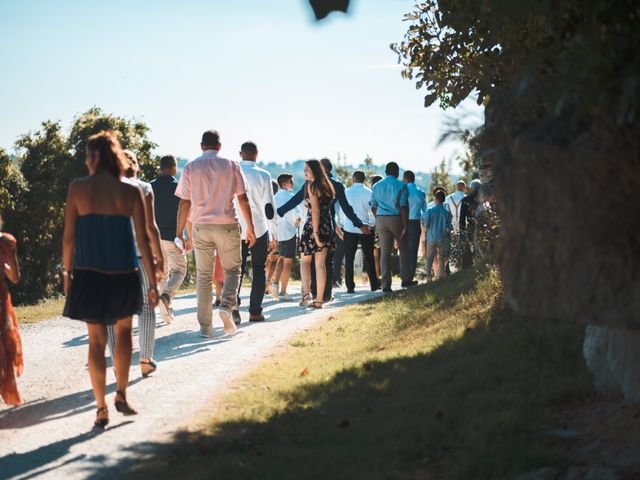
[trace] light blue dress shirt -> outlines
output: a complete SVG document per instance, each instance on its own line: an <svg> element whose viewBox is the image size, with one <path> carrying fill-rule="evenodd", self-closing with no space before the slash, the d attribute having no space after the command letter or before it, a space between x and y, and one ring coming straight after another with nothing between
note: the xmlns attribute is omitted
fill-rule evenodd
<svg viewBox="0 0 640 480"><path fill-rule="evenodd" d="M424 215L424 211L426 203L426 193L420 188L415 185L415 183L408 183L407 186L408 193L409 213L409 220L421 220Z"/></svg>
<svg viewBox="0 0 640 480"><path fill-rule="evenodd" d="M370 203L372 208L377 208L376 216L389 216L400 215L400 207L408 207L408 191L405 184L394 176L388 175L382 180L375 184L372 189L372 195Z"/></svg>
<svg viewBox="0 0 640 480"><path fill-rule="evenodd" d="M425 214L424 220L426 231L426 244L444 243L447 242L452 229L452 214L441 204L436 203L428 208Z"/></svg>

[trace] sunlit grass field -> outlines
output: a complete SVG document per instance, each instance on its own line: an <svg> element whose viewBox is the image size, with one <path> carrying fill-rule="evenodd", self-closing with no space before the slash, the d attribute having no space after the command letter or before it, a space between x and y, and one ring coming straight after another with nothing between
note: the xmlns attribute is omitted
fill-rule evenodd
<svg viewBox="0 0 640 480"><path fill-rule="evenodd" d="M556 425L556 408L590 392L589 376L581 356L582 327L573 324L517 318L504 306L498 274L490 268L456 274L444 280L348 308L291 340L244 378L237 381L218 404L216 413L200 431L177 433L171 445L140 444L136 469L128 474L146 478L332 478L509 478L542 466L566 464L566 453L545 434Z"/></svg>

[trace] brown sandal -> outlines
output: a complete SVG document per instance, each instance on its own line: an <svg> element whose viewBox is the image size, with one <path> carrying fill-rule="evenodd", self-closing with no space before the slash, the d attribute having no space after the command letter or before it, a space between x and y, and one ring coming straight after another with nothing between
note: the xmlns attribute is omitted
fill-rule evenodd
<svg viewBox="0 0 640 480"><path fill-rule="evenodd" d="M140 361L140 369L143 377L146 378L152 373L156 371L157 369L157 365L154 361L149 359L149 360L144 361Z"/></svg>
<svg viewBox="0 0 640 480"><path fill-rule="evenodd" d="M116 394L121 396L122 400L115 400L114 404L117 411L121 413L126 416L135 415L138 413L127 401L124 393L120 391L117 391Z"/></svg>
<svg viewBox="0 0 640 480"><path fill-rule="evenodd" d="M108 411L107 407L106 406L104 407L99 407L97 410L96 415L96 419L94 423L94 427L104 429L109 422ZM108 415L105 417L100 418L101 413L105 413Z"/></svg>
<svg viewBox="0 0 640 480"><path fill-rule="evenodd" d="M314 300L311 304L311 308L316 309L322 309L323 307L323 302L321 301Z"/></svg>

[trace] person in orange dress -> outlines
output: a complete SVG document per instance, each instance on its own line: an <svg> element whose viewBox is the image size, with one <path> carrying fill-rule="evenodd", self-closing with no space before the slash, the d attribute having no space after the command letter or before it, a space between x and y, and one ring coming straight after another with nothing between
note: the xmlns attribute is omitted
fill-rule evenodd
<svg viewBox="0 0 640 480"><path fill-rule="evenodd" d="M21 340L18 329L17 319L13 310L10 294L7 285L5 278L15 284L20 281L20 273L17 255L17 243L15 238L11 235L2 231L2 219L0 215L0 395L7 405L19 405L23 403L17 387L16 378L23 373L23 360Z"/></svg>

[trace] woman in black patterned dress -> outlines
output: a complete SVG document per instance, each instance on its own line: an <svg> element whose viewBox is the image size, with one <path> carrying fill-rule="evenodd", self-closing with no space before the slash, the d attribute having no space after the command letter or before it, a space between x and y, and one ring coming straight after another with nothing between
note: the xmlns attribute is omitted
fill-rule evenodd
<svg viewBox="0 0 640 480"><path fill-rule="evenodd" d="M300 240L299 250L301 254L301 273L303 288L303 298L300 305L316 308L323 308L322 294L311 303L310 287L311 279L311 260L315 261L317 292L324 292L327 277L325 263L329 250L335 248L333 223L331 216L331 205L335 197L335 191L319 161L314 159L305 162L304 173L306 181L304 194L309 212Z"/></svg>

